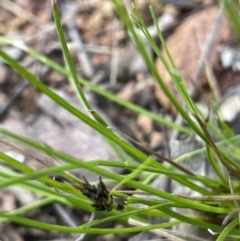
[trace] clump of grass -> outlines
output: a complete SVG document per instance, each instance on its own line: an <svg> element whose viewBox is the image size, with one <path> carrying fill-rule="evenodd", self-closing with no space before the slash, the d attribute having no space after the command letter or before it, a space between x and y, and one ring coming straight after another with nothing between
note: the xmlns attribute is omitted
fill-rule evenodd
<svg viewBox="0 0 240 241"><path fill-rule="evenodd" d="M170 208L177 207L199 210L203 213L209 213L230 215L236 213L236 207L234 201L239 200L237 185L234 180L233 184L221 170L220 165L239 181L240 175L240 167L234 160L240 155L235 145L240 136L228 138L223 137L218 143L214 142L208 131L208 127L218 129L214 124L208 125L208 119L204 120L188 92L180 75L179 74L159 28L158 31L159 37L168 58L164 57L156 44L153 40L140 16L134 6L132 16L129 15L121 1L113 0L114 7L120 19L124 24L134 43L143 57L152 75L176 109L190 127L183 127L133 104L119 98L78 76L76 72L66 44L58 12L56 1L52 0L54 17L58 34L62 47L67 67L61 66L27 46L1 36L0 42L17 46L47 65L68 77L77 94L86 107L86 112L80 111L50 89L24 67L0 49L0 56L7 64L39 90L81 121L92 127L120 148L119 161L115 162L108 160L95 160L83 161L33 140L4 129L0 127L0 133L5 136L53 157L60 159L64 164L60 166L47 167L37 172L29 167L0 152L0 159L11 166L18 170L21 174L2 166L0 173L0 188L12 185L18 185L24 188L42 195L42 199L8 213L0 211L1 222L10 221L41 229L73 233L103 234L110 233L130 233L163 228L169 228L182 223L187 223L221 233L217 240L224 240L225 236L240 237L240 232L235 227L239 224L239 220L233 215L229 224L224 227L211 223L207 223L202 216L191 216L178 213ZM154 120L188 134L195 133L204 141L206 147L186 154L174 160L167 159L145 148L151 155L150 157L120 138L114 130L110 128L100 115L93 110L84 94L80 84L136 112L145 114ZM102 212L103 218L75 227L71 227L51 224L25 218L23 214L30 210L50 203L59 202L92 212L96 211L92 205L93 200L83 195L72 186L67 183L60 183L48 177L53 174L59 173L68 179L82 185L82 181L68 174L68 171L77 168L82 168L94 172L98 176L112 180L117 186L105 194L109 197L113 196L120 197L128 201L123 212L118 210L116 204L109 199L103 201L113 206L111 212ZM191 197L176 195L151 187L148 183L135 181L134 177L142 173L146 172L154 176L163 174L187 187L200 193L202 197ZM135 25L142 31L151 46L164 65L187 106L187 111L180 105L164 82L153 61L146 50L145 46L138 34ZM210 163L215 171L217 178L202 177L194 175L190 170L185 170L180 165L184 158L195 155L202 152L206 152ZM145 200L135 197L129 197L127 193L119 192L117 187L123 183L141 193L153 195L162 200ZM112 220L123 224L123 228L95 228L94 226ZM173 218L169 221L157 224L149 224L148 219L149 215ZM125 176L105 170L106 166L128 169L131 173ZM134 220L143 220L145 224L135 227L128 224L130 218ZM75 197L69 198L59 194L51 187L64 192L72 193ZM142 203L148 206L140 209L131 205L133 203ZM139 164L124 159L126 153ZM157 28L156 19L151 8L150 10ZM160 163L155 160L155 156L165 162ZM12 144L0 140L4 144L13 146ZM177 171L171 170L172 166L178 169ZM193 113L193 118L189 116L189 112ZM232 148L229 154L228 148ZM221 162L216 162L216 158Z"/></svg>

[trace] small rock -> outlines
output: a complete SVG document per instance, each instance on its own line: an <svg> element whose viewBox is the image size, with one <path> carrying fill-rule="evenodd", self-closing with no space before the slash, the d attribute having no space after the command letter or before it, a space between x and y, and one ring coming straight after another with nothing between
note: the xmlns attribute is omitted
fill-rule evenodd
<svg viewBox="0 0 240 241"><path fill-rule="evenodd" d="M162 133L157 131L153 131L151 134L150 139L150 143L149 145L151 149L155 149L163 140L163 135Z"/></svg>
<svg viewBox="0 0 240 241"><path fill-rule="evenodd" d="M16 205L16 198L14 194L9 192L5 192L1 191L0 193L0 197L1 209L2 210L5 212L9 212L12 211L17 208Z"/></svg>
<svg viewBox="0 0 240 241"><path fill-rule="evenodd" d="M231 122L235 119L237 115L240 111L240 96L238 95L232 95L227 98L222 102L219 110L224 121Z"/></svg>
<svg viewBox="0 0 240 241"><path fill-rule="evenodd" d="M153 131L153 124L152 119L145 115L141 114L139 115L138 116L136 122L137 124L144 133L148 135Z"/></svg>
<svg viewBox="0 0 240 241"><path fill-rule="evenodd" d="M21 57L22 53L22 50L18 48L11 46L7 46L9 47L5 47L4 46L3 51L7 54L12 58L16 60L17 60ZM2 61L1 59L0 62Z"/></svg>
<svg viewBox="0 0 240 241"><path fill-rule="evenodd" d="M18 152L11 150L12 151L8 151L4 153L9 156L10 157L11 157L21 163L24 163L25 159L25 156Z"/></svg>

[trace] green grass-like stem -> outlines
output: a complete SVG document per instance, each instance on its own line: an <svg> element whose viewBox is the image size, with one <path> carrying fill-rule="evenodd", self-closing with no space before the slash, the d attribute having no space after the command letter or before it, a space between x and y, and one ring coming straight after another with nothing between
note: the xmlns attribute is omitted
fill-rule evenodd
<svg viewBox="0 0 240 241"><path fill-rule="evenodd" d="M75 88L78 92L79 95L87 110L91 110L92 109L91 106L87 100L81 87L78 83L78 78L73 62L69 51L67 45L63 31L60 20L57 3L55 0L51 0L52 4L53 14L59 39L61 43L62 48L66 61L71 73L71 76L75 84Z"/></svg>
<svg viewBox="0 0 240 241"><path fill-rule="evenodd" d="M192 132L187 128L183 126L177 124L171 121L166 119L159 114L156 114L145 109L135 104L120 98L106 90L105 90L94 84L78 76L78 79L79 83L85 86L91 90L118 104L123 106L135 112L144 114L150 118L171 128L177 129L178 130L184 133L189 134ZM22 43L19 44L19 41L16 41L0 36L0 42L1 42L5 44L10 44L24 51L32 56L37 59L44 64L45 64L62 74L71 78L71 73L70 71L44 55L38 52L32 48Z"/></svg>

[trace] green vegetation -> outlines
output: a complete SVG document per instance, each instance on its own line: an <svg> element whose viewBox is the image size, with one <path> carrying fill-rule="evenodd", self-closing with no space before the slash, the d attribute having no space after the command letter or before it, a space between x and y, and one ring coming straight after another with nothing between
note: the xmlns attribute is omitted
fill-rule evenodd
<svg viewBox="0 0 240 241"><path fill-rule="evenodd" d="M80 111L50 89L24 67L0 49L0 56L10 67L27 80L40 91L49 97L68 112L97 131L120 148L119 161L114 162L110 160L96 160L82 161L59 150L55 150L50 147L0 127L1 135L37 150L66 163L60 166L47 167L37 172L29 167L0 152L0 160L12 166L21 173L11 170L6 167L1 167L0 174L0 188L12 185L17 185L43 196L41 200L8 213L0 211L0 222L10 221L41 229L73 233L105 234L110 233L125 233L138 232L160 228L169 228L184 222L221 233L217 239L218 241L223 240L228 236L235 238L240 238L240 231L236 227L239 223L239 219L234 215L225 227L212 223L206 222L204 215L200 216L186 215L174 211L169 207L182 207L202 211L203 214L210 213L229 215L237 209L234 202L239 199L239 190L237 181L232 181L233 188L223 170L227 170L236 180L240 180L240 165L234 161L239 157L238 145L240 136L224 136L224 130L218 129L226 125L217 126L213 123L208 122L207 117L203 117L190 96L168 50L160 29L157 30L162 45L167 55L166 60L150 35L137 10L133 7L132 17L129 15L121 1L113 0L115 11L131 36L132 40L143 57L152 75L183 119L189 125L187 127L176 124L143 108L121 99L78 76L69 53L61 25L56 3L53 1L53 13L59 38L61 42L67 66L61 66L40 53L23 44L19 46L16 41L0 36L0 44L11 44L19 47L40 61L68 77L78 96L86 107L86 112ZM154 160L154 152L150 157L120 138L113 130L107 128L107 124L100 115L93 110L85 96L81 84L114 102L132 110L146 115L162 124L186 134L197 134L204 142L206 147L183 155L173 160L161 159L165 161L161 163ZM24 217L24 213L37 207L56 202L62 203L92 212L96 211L91 205L93 201L83 195L70 185L66 183L60 183L48 177L52 174L58 173L81 185L83 181L71 176L65 172L77 168L83 168L93 172L102 177L104 181L109 178L117 186L107 195L120 196L126 200L126 205L124 211L117 210L115 202L111 212L101 212L103 218L75 227L61 226L28 219ZM202 194L203 198L196 199L189 197L178 196L152 187L148 183L135 181L134 176L146 171L153 178L157 175L165 174L170 178ZM178 91L186 104L187 110L182 107L163 81L136 30L136 26L142 31L156 54L160 58L172 79ZM179 167L184 159L203 152L207 154L209 162L216 174L216 178L197 176ZM118 192L117 187L123 183L131 188L163 199L162 201L154 200L143 200L129 196L125 193ZM176 220L152 225L148 223L149 215L170 217ZM112 220L123 224L123 228L95 228L94 225L106 222ZM125 176L105 170L106 165L128 169L131 173ZM238 19L234 19L236 8L232 8L229 0L226 8L232 15L231 20L239 31L237 23ZM128 224L129 218L139 220L141 216L146 225L135 227ZM64 192L73 193L75 197L66 197L55 191L52 187ZM218 136L220 141L215 143L209 134L208 128ZM143 203L148 207L140 209L131 205L135 203ZM123 158L127 152L133 161L139 161L139 165ZM150 9L153 19L156 25L156 19L151 8ZM171 162L176 163L173 171ZM189 111L193 114L191 118Z"/></svg>

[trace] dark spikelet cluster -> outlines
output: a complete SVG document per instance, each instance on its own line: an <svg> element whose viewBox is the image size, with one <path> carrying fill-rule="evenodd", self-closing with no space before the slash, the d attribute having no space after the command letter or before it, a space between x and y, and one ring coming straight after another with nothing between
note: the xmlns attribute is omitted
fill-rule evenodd
<svg viewBox="0 0 240 241"><path fill-rule="evenodd" d="M93 206L95 210L100 211L110 211L112 210L113 202L113 198L110 194L102 180L101 175L99 178L99 182L97 188L95 185L91 185L86 179L83 175L83 178L85 182L83 185L83 189L81 191L83 194L84 195L93 201L92 207Z"/></svg>
<svg viewBox="0 0 240 241"><path fill-rule="evenodd" d="M89 198L93 203L92 205L95 210L100 211L110 211L114 208L121 211L125 209L125 205L121 204L115 203L113 197L109 192L104 183L102 180L101 175L99 178L99 182L97 186L93 185L88 182L84 176L83 177L83 178L85 182L86 183L80 184L71 183L72 186L82 192L82 194ZM63 183L68 180L63 177L59 176L55 176L52 178L56 181ZM62 192L60 190L56 189L56 191L62 195L67 196L68 196L68 193Z"/></svg>

